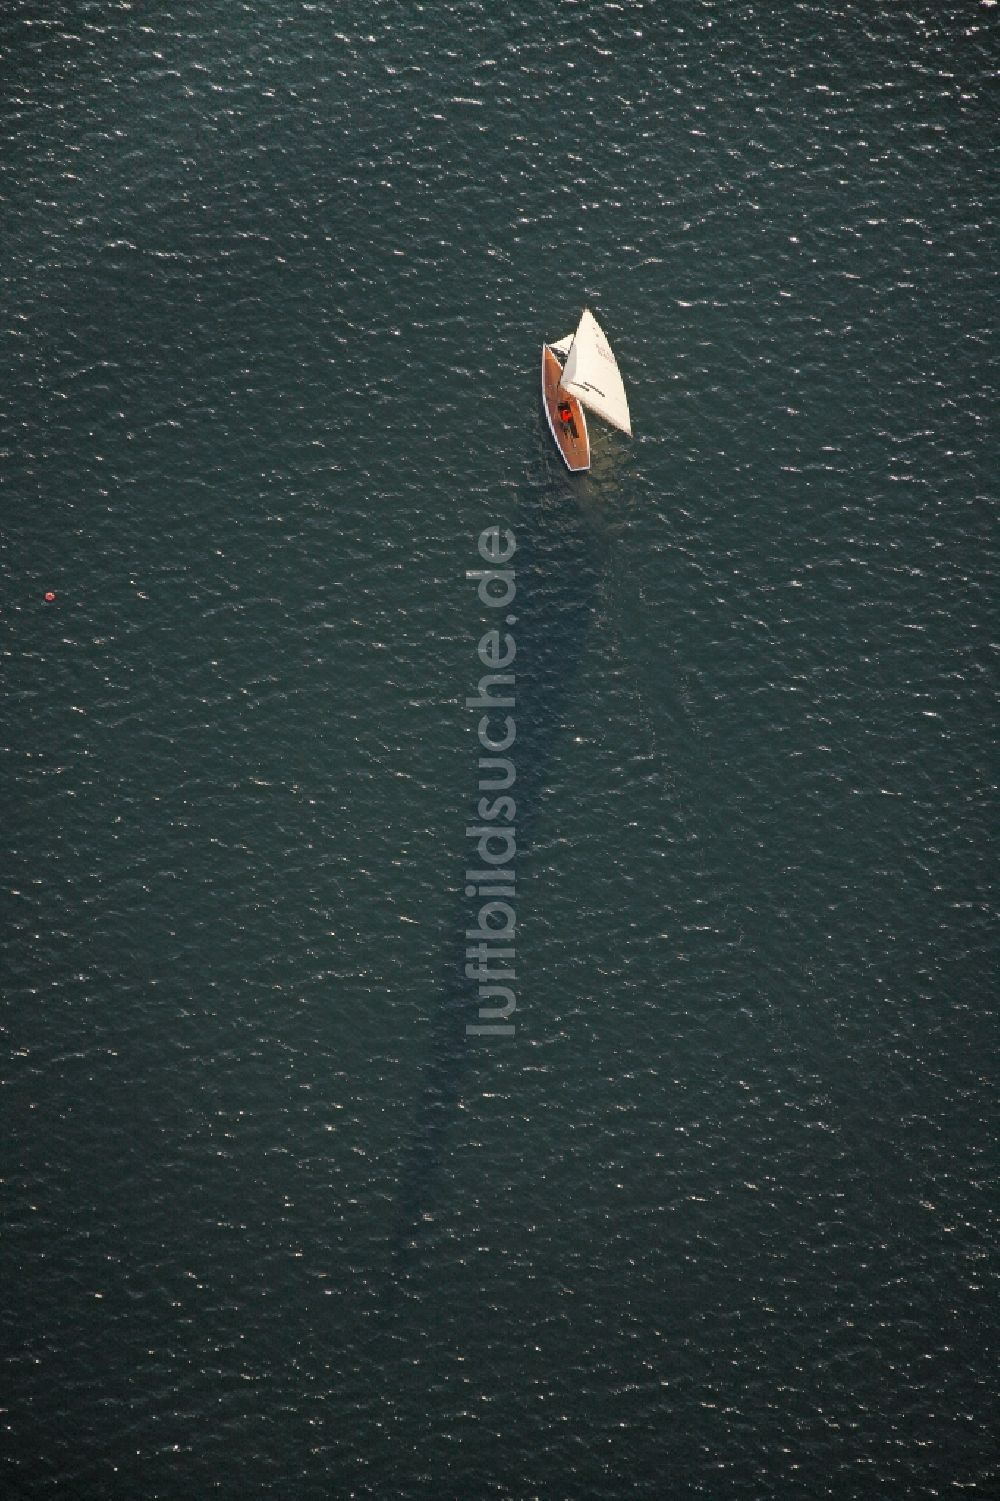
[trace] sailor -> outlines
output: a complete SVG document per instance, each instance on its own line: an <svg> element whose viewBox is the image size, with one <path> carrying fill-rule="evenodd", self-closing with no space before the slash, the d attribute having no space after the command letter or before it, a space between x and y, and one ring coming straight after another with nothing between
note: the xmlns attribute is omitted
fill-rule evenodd
<svg viewBox="0 0 1000 1501"><path fill-rule="evenodd" d="M570 406L566 401L559 404L558 412L559 418L563 423L568 425L572 416L572 410Z"/></svg>

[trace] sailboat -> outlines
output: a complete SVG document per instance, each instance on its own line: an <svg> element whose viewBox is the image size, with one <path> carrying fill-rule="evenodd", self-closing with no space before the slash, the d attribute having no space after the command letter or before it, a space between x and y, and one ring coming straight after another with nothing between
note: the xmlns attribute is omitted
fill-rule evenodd
<svg viewBox="0 0 1000 1501"><path fill-rule="evenodd" d="M542 388L543 404L552 436L568 468L575 473L590 468L590 443L584 407L630 436L632 431L628 404L619 370L606 336L591 311L584 309L575 333L542 347Z"/></svg>

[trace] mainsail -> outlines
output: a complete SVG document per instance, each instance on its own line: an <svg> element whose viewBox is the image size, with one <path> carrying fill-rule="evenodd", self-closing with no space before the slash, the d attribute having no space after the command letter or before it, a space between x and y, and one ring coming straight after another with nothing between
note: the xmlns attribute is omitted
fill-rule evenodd
<svg viewBox="0 0 1000 1501"><path fill-rule="evenodd" d="M585 309L582 315L566 360L560 385L589 409L595 412L612 425L631 435L630 415L622 380L613 354L603 331L589 310Z"/></svg>

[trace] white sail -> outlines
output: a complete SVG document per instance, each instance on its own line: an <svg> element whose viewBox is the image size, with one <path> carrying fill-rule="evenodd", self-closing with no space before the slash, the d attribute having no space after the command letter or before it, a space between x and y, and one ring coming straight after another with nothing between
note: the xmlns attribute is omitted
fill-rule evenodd
<svg viewBox="0 0 1000 1501"><path fill-rule="evenodd" d="M599 415L612 425L631 435L630 415L621 375L607 339L593 315L585 308L567 357L560 384L586 407Z"/></svg>
<svg viewBox="0 0 1000 1501"><path fill-rule="evenodd" d="M549 345L553 352L565 358L568 354L570 348L573 342L574 334L570 333L559 340Z"/></svg>

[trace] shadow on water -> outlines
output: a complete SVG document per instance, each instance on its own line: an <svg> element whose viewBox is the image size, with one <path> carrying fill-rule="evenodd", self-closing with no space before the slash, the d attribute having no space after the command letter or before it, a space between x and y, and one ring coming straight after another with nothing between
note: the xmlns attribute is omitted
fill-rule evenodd
<svg viewBox="0 0 1000 1501"><path fill-rule="evenodd" d="M550 470L525 492L515 513L497 520L515 532L516 614L515 708L517 738L511 754L516 766L516 868L519 883L530 866L547 778L565 726L565 711L596 613L610 603L613 617L609 643L634 691L637 719L662 789L661 815L677 837L697 844L693 859L705 892L713 891L709 915L729 951L742 944L741 924L726 892L710 877L704 809L710 805L713 779L706 765L707 745L686 695L680 667L668 643L658 642L650 653L643 645L646 605L614 535L625 472L612 461L587 477L572 479ZM480 1040L466 1034L466 1025L478 1021L476 981L465 976L467 931L476 928L482 895L465 896L464 873L476 862L474 842L468 838L451 871L458 890L455 918L442 961L439 1000L431 1021L428 1055L418 1106L404 1150L391 1259L391 1304L407 1286L426 1253L429 1227L437 1217L444 1195L442 1167ZM479 798L477 752L470 749L469 780L465 805L472 813ZM483 613L483 630L502 623Z"/></svg>
<svg viewBox="0 0 1000 1501"><path fill-rule="evenodd" d="M509 565L515 568L517 595L509 610L516 616L515 706L497 713L497 722L509 711L516 721L516 742L509 753L516 766L516 781L510 792L516 802L517 878L520 883L529 862L552 752L561 737L566 696L575 679L607 561L608 543L579 483L548 472L498 524L513 530L518 548ZM467 930L476 928L482 895L465 896L465 871L479 863L472 838L455 859L454 879L460 881L458 905L441 977L440 1002L432 1019L429 1052L420 1100L404 1154L392 1264L392 1287L398 1292L421 1259L423 1229L441 1197L440 1167L471 1064L470 1053L483 1039L467 1036L466 1025L478 1021L476 980L465 977ZM471 824L478 799L478 745L470 757L467 805ZM483 614L483 630L504 624Z"/></svg>

